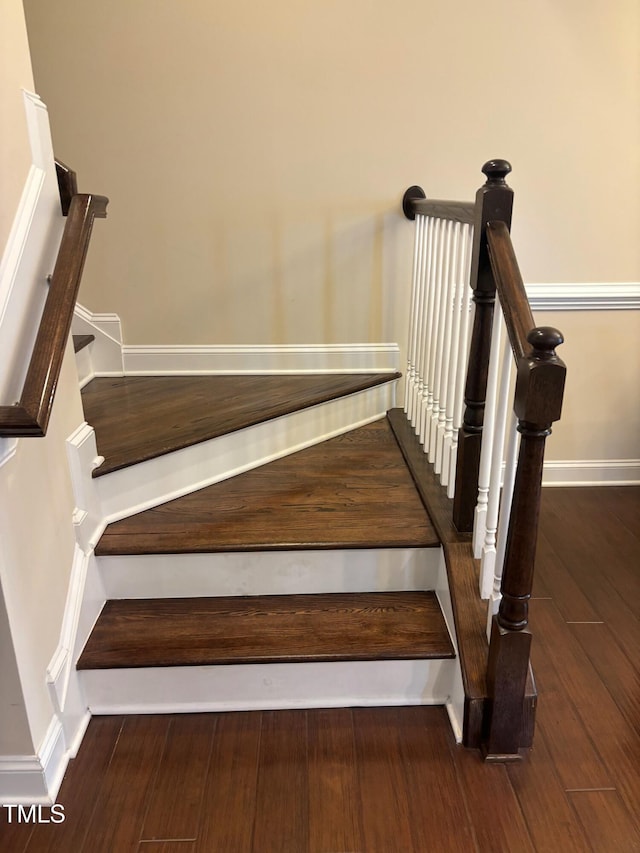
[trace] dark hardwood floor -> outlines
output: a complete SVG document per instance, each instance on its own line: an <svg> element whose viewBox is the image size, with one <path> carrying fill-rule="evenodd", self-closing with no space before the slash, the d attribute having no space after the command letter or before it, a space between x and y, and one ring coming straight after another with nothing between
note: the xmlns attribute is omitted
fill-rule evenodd
<svg viewBox="0 0 640 853"><path fill-rule="evenodd" d="M202 715L93 718L77 758L71 762L57 801L64 806L65 823L34 826L8 824L5 811L0 809L0 850L12 853L195 853L199 851L278 853L412 853L520 853L525 850L552 853L629 853L640 849L637 811L640 800L640 729L638 593L640 589L640 488L544 489L534 600L532 604L533 660L539 691L538 725L533 749L519 765L483 765L478 753L455 746L443 708L303 710Z"/></svg>

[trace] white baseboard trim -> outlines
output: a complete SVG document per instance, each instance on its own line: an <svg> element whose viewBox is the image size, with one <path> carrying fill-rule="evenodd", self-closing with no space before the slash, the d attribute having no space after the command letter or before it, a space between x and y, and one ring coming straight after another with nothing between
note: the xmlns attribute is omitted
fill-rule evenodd
<svg viewBox="0 0 640 853"><path fill-rule="evenodd" d="M594 283L542 283L526 284L526 289L532 309L540 311L550 310L554 311L597 310L631 310L640 308L640 282L609 283L603 282Z"/></svg>
<svg viewBox="0 0 640 853"><path fill-rule="evenodd" d="M37 755L0 756L0 803L22 805L33 804L50 805L54 803L61 784L68 761L72 756L65 746L63 727L55 714L51 721Z"/></svg>
<svg viewBox="0 0 640 853"><path fill-rule="evenodd" d="M640 459L612 460L574 460L544 461L543 486L591 486L608 485L619 486L640 484Z"/></svg>
<svg viewBox="0 0 640 853"><path fill-rule="evenodd" d="M259 345L163 346L123 346L124 371L127 375L184 374L244 374L333 373L392 372L399 368L399 345L394 343L354 344L328 345Z"/></svg>
<svg viewBox="0 0 640 853"><path fill-rule="evenodd" d="M76 304L72 324L72 330L74 334L92 334L96 338L91 344L91 370L94 375L114 375L121 376L124 371L122 353L122 332L120 319L117 314L94 314L80 304Z"/></svg>

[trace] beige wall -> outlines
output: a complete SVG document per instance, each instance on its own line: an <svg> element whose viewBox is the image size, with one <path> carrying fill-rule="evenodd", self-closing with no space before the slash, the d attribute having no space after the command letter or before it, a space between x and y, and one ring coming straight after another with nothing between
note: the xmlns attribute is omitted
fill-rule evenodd
<svg viewBox="0 0 640 853"><path fill-rule="evenodd" d="M2 143L0 147L0 184L2 195L0 206L0 252L4 249L30 166L31 160L21 87L33 91L34 85L29 55L24 16L21 3L14 0L0 0L0 127L2 131Z"/></svg>
<svg viewBox="0 0 640 853"><path fill-rule="evenodd" d="M269 3L150 0L57 0L56 4L24 0L37 85L50 110L56 151L79 172L81 188L110 195L110 220L96 232L79 299L93 311L118 312L127 344L325 343L405 340L412 232L397 210L403 189L418 181L432 197L470 198L481 181L480 165L491 156L507 156L515 166L510 182L516 192L513 233L525 280L532 282L640 282L640 5L634 0L512 2L508 0L448 4L410 0L399 6L380 0ZM564 419L548 449L557 458L636 458L640 413L634 400L610 380L623 365L625 387L639 384L623 333L635 330L638 316L616 312L558 316L568 340L563 350L570 372ZM596 332L603 337L597 367L592 365Z"/></svg>
<svg viewBox="0 0 640 853"><path fill-rule="evenodd" d="M395 257L405 246L405 224L394 215L406 186L419 181L434 197L471 197L481 180L480 165L491 156L506 156L515 164L512 183L517 193L514 232L528 281L639 281L640 261L639 7L636 0L526 3L497 0L448 4L410 0L399 7L384 0L274 3L149 0L59 0L55 3L25 0L37 87L50 110L56 151L78 170L81 187L111 196L109 226L97 234L80 300L92 310L120 313L127 343L279 343L401 340L403 309L385 320L379 307L393 299L406 301L406 265Z"/></svg>

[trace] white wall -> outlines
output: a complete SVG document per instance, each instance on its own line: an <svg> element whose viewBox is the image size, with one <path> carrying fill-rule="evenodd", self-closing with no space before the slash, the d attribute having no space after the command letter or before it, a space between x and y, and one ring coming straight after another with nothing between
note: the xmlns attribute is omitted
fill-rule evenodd
<svg viewBox="0 0 640 853"><path fill-rule="evenodd" d="M83 420L72 346L69 342L57 388L56 398L46 438L0 439L0 580L2 604L0 611L0 637L12 636L0 659L0 749L6 755L38 755L55 716L46 681L47 668L59 642L75 544L72 516L75 507L65 449L66 439ZM24 286L42 286L39 278L31 283L21 273L20 254L4 249L15 219L21 207L21 199L32 158L27 130L22 88L34 88L29 72L29 54L21 0L2 0L0 52L3 64L0 111L7 120L0 137L0 176L8 179L2 195L2 297L11 305L16 291ZM35 255L44 268L52 270L58 246L52 244L52 234L59 234L61 221L51 146L46 119L43 123L45 134L37 141L40 154L49 147L47 174L34 206L31 233L43 237L39 245L28 244L23 257ZM0 785L5 793L7 781L0 771ZM3 360L0 370L6 372L11 367ZM42 106L36 106L39 116L45 115ZM7 328L0 328L0 335L7 336ZM0 403L11 404L12 400L3 398ZM6 322L9 310L0 319Z"/></svg>

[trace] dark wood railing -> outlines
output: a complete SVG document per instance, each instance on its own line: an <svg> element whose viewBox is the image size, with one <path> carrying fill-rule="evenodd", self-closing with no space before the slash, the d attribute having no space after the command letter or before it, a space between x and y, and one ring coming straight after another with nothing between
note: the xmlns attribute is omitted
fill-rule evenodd
<svg viewBox="0 0 640 853"><path fill-rule="evenodd" d="M67 169L67 175L62 177L58 167L58 173L63 211L67 208L68 214L40 323L20 399L15 405L0 405L0 436L44 436L47 430L72 319L94 219L106 217L107 198L96 195L75 193L75 174ZM67 193L61 192L64 185Z"/></svg>
<svg viewBox="0 0 640 853"><path fill-rule="evenodd" d="M564 341L561 333L552 327L536 327L510 237L513 193L505 181L512 167L504 160L491 160L482 167L487 181L477 192L475 204L426 200L421 187L412 187L404 194L403 211L410 220L419 215L474 224L470 279L475 308L464 390L464 413L458 435L452 518L459 535L472 532L478 499L479 475L496 298L497 293L516 367L514 411L517 419L520 442L502 570L500 605L497 614L492 617L486 680L487 699L482 727L483 750L487 759L504 760L518 757L523 740L525 698L531 638L528 628L528 603L531 596L539 516L545 441L561 412L566 369L554 350ZM414 282L421 263L414 261Z"/></svg>
<svg viewBox="0 0 640 853"><path fill-rule="evenodd" d="M486 234L490 263L517 370L514 406L521 438L510 515L502 577L499 611L492 619L487 676L489 699L486 741L484 747L487 758L498 760L518 754L525 685L528 673L531 636L528 630L528 606L532 591L540 505L545 444L553 423L560 418L566 374L566 367L554 350L563 342L563 335L555 328L535 325L507 226L502 220L487 223Z"/></svg>

